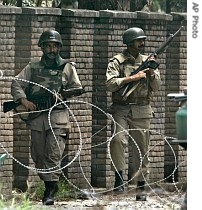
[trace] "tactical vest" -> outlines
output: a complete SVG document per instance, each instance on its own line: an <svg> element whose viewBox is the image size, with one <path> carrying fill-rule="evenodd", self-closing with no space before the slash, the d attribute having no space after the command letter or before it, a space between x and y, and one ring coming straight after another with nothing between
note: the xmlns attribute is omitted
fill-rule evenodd
<svg viewBox="0 0 202 210"><path fill-rule="evenodd" d="M27 92L26 90L28 98L32 98L49 97L53 96L53 93L51 92L59 92L62 86L62 72L66 63L54 69L45 69L44 66L37 65L37 63L32 63L31 66L31 84L30 82Z"/></svg>

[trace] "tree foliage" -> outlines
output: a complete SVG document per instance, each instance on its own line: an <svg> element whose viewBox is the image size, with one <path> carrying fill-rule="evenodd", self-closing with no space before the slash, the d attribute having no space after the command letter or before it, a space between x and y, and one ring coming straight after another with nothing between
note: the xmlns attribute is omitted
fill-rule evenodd
<svg viewBox="0 0 202 210"><path fill-rule="evenodd" d="M106 9L110 10L133 11L142 11L161 12L165 13L176 12L186 12L187 10L187 0L0 0L0 4L3 5L9 5L23 7L23 6L40 7L48 7L71 8L78 9L100 10L106 10Z"/></svg>
<svg viewBox="0 0 202 210"><path fill-rule="evenodd" d="M164 13L177 12L187 12L187 0L153 0L153 2L152 6L151 11L164 12Z"/></svg>

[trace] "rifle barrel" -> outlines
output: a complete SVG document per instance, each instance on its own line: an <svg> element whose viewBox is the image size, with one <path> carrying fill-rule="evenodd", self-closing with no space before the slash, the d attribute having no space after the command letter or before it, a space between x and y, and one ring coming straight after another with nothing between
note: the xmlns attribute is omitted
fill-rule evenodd
<svg viewBox="0 0 202 210"><path fill-rule="evenodd" d="M158 48L154 54L158 55L162 53L163 53L163 52L165 49L167 45L169 45L173 38L179 33L182 28L184 28L184 26L181 26L174 34L170 34L169 38L165 41L167 42L162 43L162 45Z"/></svg>
<svg viewBox="0 0 202 210"><path fill-rule="evenodd" d="M143 67L148 60L151 56L156 56L163 52L165 50L166 46L168 46L172 40L184 27L185 26L181 26L175 33L170 35L168 39L163 43L161 45L156 51L149 55L147 59L135 70L130 74L133 75L137 73L143 69ZM129 83L125 85L121 88L120 95L123 97L128 91L131 83Z"/></svg>
<svg viewBox="0 0 202 210"><path fill-rule="evenodd" d="M181 26L175 33L173 36L176 36L184 27L185 26Z"/></svg>

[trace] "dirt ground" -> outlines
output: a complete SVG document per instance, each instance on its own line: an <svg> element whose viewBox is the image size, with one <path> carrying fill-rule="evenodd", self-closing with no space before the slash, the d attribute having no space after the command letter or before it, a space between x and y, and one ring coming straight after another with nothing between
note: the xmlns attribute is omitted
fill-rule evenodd
<svg viewBox="0 0 202 210"><path fill-rule="evenodd" d="M147 195L147 201L135 201L135 193L134 189L130 188L125 192L121 194L116 194L112 192L105 193L99 192L92 194L86 191L86 198L80 199L82 198L69 201L58 201L56 196L56 201L54 206L43 206L41 202L36 203L35 207L38 209L63 210L186 210L185 196L186 192L184 191L176 191L172 192L162 188L158 188L146 191Z"/></svg>

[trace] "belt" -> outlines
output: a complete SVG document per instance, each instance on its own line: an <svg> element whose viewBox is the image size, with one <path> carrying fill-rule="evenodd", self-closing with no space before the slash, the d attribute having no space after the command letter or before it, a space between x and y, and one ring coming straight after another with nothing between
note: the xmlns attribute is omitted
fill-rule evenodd
<svg viewBox="0 0 202 210"><path fill-rule="evenodd" d="M149 103L149 101L144 101L136 103L132 102L125 102L119 101L121 102L113 102L113 105L120 105L124 106L131 105L135 105L142 106L150 104Z"/></svg>

